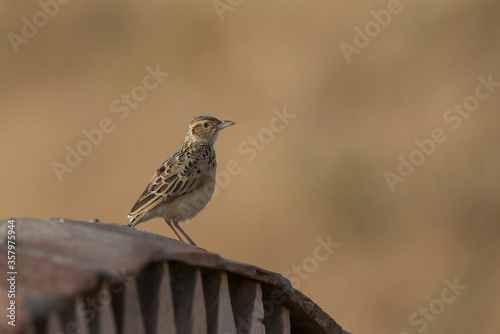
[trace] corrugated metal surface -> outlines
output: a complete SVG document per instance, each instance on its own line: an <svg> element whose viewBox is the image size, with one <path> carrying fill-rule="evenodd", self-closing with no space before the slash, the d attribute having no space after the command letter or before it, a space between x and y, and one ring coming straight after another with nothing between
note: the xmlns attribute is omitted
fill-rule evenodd
<svg viewBox="0 0 500 334"><path fill-rule="evenodd" d="M129 333L133 334L152 333L325 333L337 334L344 333L339 325L308 298L291 286L288 280L278 274L239 262L228 260L199 248L167 238L119 225L58 219L15 219L15 286L16 326L9 325L7 321L0 321L0 333L55 333ZM6 274L10 271L6 260L8 251L8 221L1 221L0 226L0 254L4 254L0 270ZM11 286L7 280L0 281L0 305L8 305L12 299L8 297Z"/></svg>

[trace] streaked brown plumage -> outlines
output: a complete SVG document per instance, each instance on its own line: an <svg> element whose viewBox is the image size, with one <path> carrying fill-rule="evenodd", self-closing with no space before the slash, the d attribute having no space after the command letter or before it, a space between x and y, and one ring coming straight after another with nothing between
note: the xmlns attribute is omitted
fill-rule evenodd
<svg viewBox="0 0 500 334"><path fill-rule="evenodd" d="M168 225L174 232L179 240L183 241L176 229L180 231L183 235L192 245L196 245L178 224L183 221L193 218L204 208L211 198L215 188L216 158L213 146L220 130L224 128L236 124L231 121L221 121L214 117L208 116L197 116L189 124L189 130L180 149L160 166L143 193L136 202L128 216L130 220L129 226L134 227L138 224L156 217L162 217Z"/></svg>

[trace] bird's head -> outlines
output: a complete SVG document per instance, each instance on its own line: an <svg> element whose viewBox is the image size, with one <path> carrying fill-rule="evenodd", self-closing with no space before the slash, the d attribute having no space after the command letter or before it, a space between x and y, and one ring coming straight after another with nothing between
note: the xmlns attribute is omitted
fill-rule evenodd
<svg viewBox="0 0 500 334"><path fill-rule="evenodd" d="M193 118L189 124L189 130L185 140L196 141L205 141L212 145L213 145L218 135L219 131L227 127L235 124L236 123L228 120L222 121L214 117L210 116L198 116Z"/></svg>

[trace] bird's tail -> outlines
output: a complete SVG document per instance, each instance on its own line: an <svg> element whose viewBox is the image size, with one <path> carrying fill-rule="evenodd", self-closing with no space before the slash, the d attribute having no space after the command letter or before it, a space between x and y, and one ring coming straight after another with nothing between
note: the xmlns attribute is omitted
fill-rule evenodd
<svg viewBox="0 0 500 334"><path fill-rule="evenodd" d="M128 224L129 227L133 228L141 222L141 218L143 217L143 213L142 215L133 215L135 216L128 215L128 217L130 220L130 222Z"/></svg>

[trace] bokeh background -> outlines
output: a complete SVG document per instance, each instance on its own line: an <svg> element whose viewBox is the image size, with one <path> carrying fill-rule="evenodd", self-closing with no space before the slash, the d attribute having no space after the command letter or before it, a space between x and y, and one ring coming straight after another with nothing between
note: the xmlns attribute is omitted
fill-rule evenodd
<svg viewBox="0 0 500 334"><path fill-rule="evenodd" d="M222 132L216 145L220 173L235 159L240 167L201 214L183 227L199 245L220 255L282 273L301 267L305 275L295 286L315 301L342 326L352 333L495 333L500 329L499 269L500 167L500 86L454 131L442 118L446 110L475 92L479 76L500 81L500 3L496 1L401 1L402 10L347 62L339 44L354 44L355 29L375 20L370 12L386 9L390 1L233 1L220 16L212 1L105 1L92 0L63 3L34 36L13 48L8 33L22 36L23 16L31 23L41 8L39 2L1 2L0 97L2 148L0 203L2 218L21 216L57 217L127 224L126 216L158 166L180 146L191 117L206 114L235 121L237 125ZM442 128L448 138L392 192L383 174L397 171L400 155L406 158L417 148L414 140L429 138L434 128ZM95 129L107 117L114 127L77 166L57 179L53 162L66 164L67 146L75 149L85 137L82 131ZM170 74L121 120L110 104L141 84L149 66ZM329 238L340 245L327 259L311 266L318 238ZM453 302L438 308L445 280L467 286ZM268 129L277 109L296 116L270 139ZM173 234L159 218L139 226L145 230L173 238ZM408 319L431 305L432 321L417 326ZM260 133L255 157L242 153Z"/></svg>

